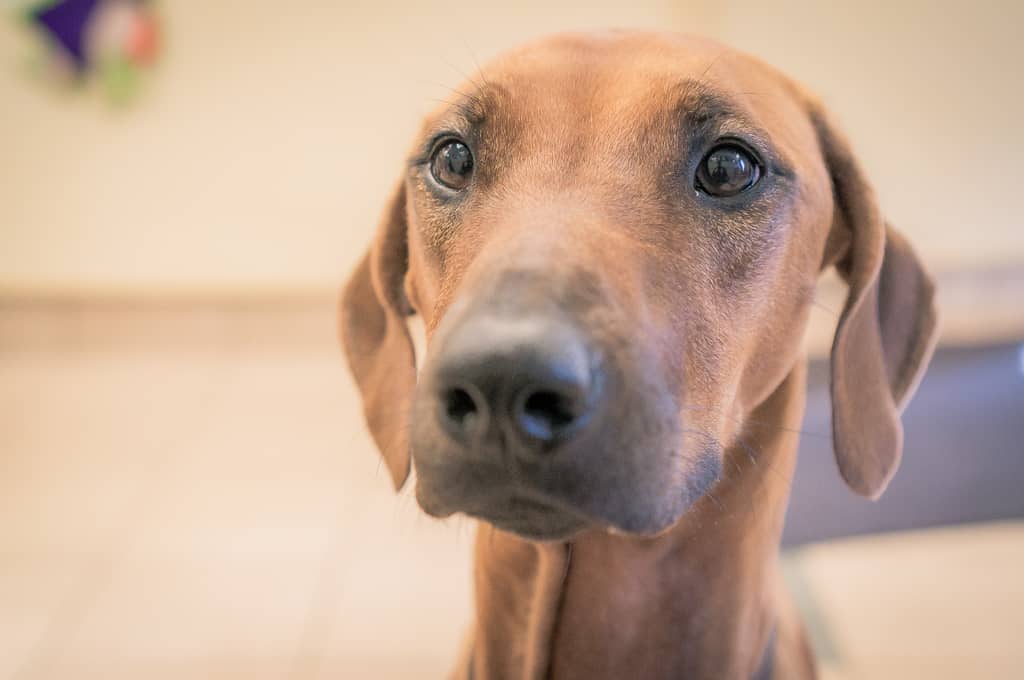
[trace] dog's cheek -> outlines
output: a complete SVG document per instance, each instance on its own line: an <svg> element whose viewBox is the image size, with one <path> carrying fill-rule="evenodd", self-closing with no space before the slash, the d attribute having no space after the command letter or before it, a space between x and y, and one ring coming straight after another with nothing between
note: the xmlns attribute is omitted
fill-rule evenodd
<svg viewBox="0 0 1024 680"><path fill-rule="evenodd" d="M677 474L671 476L674 480L672 484L662 484L659 493L644 496L642 502L628 509L627 519L621 524L626 531L649 537L653 537L668 530L682 520L695 505L710 492L721 477L722 471L722 457L712 452L703 452L693 460L688 460Z"/></svg>
<svg viewBox="0 0 1024 680"><path fill-rule="evenodd" d="M813 216L798 208L789 217L792 223L781 232L786 234L786 241L763 276L761 284L749 293L751 310L743 332L737 336L744 344L743 354L749 358L744 366L738 390L740 403L752 407L764 401L783 381L804 353L802 340L814 301L821 247L820 238L810 227L814 224Z"/></svg>
<svg viewBox="0 0 1024 680"><path fill-rule="evenodd" d="M760 328L749 336L752 349L748 354L751 358L745 366L738 390L741 403L750 407L760 404L774 392L801 358L804 352L802 340L809 316L810 304L800 300L801 292L791 290L771 302L773 317L766 319Z"/></svg>
<svg viewBox="0 0 1024 680"><path fill-rule="evenodd" d="M417 486L434 487L445 478L444 469L452 458L445 455L446 443L445 436L436 418L436 405L423 388L423 384L419 383L413 398L408 424L409 430L410 452L413 465L417 472Z"/></svg>
<svg viewBox="0 0 1024 680"><path fill-rule="evenodd" d="M681 398L666 392L661 398L648 402L646 421L642 427L649 435L645 438L635 431L631 436L644 447L638 454L636 474L640 479L640 488L633 498L643 500L635 506L634 526L646 535L656 534L675 524L712 488L721 475L722 459L719 433L714 430L714 406L706 407L702 398L692 392L692 385L683 389L692 395L685 405Z"/></svg>
<svg viewBox="0 0 1024 680"><path fill-rule="evenodd" d="M404 282L405 292L416 313L422 316L428 329L432 327L434 312L437 308L441 285L443 265L447 258L447 240L437 238L438 229L424 218L421 208L416 206L410 209L408 241L408 268Z"/></svg>
<svg viewBox="0 0 1024 680"><path fill-rule="evenodd" d="M770 206L760 206L741 212L733 213L705 223L705 229L700 233L701 249L708 261L707 266L713 273L710 279L717 295L742 304L755 286L769 274L784 252L785 235L779 225L786 223L788 210L777 210Z"/></svg>

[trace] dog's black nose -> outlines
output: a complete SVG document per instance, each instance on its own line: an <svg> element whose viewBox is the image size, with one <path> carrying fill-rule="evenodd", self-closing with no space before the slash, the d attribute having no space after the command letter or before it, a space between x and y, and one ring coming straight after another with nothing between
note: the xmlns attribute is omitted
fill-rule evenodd
<svg viewBox="0 0 1024 680"><path fill-rule="evenodd" d="M550 451L569 439L585 424L594 404L600 384L596 370L596 362L580 335L568 323L558 320L531 317L510 319L492 316L469 317L446 332L435 365L434 383L440 423L457 442L468 446L480 438L499 435L518 450L536 452Z"/></svg>

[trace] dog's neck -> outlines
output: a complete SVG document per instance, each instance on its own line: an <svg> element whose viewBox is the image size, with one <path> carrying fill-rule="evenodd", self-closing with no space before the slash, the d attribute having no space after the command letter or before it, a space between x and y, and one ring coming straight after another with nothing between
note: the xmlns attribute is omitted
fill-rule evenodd
<svg viewBox="0 0 1024 680"><path fill-rule="evenodd" d="M734 446L726 451L722 479L672 529L652 540L594 531L579 535L571 544L534 544L481 524L476 547L476 624L469 661L473 680L566 680L634 677L658 679L755 678L764 662L776 617L777 553L795 459L797 432L804 403L804 372L802 364L748 417Z"/></svg>

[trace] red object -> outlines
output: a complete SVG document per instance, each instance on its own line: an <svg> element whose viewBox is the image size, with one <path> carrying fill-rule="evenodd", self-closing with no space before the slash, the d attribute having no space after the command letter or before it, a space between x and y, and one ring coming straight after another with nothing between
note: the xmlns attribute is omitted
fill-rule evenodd
<svg viewBox="0 0 1024 680"><path fill-rule="evenodd" d="M159 44L159 34L156 22L152 18L137 12L134 23L125 48L128 55L136 63L150 63L155 59Z"/></svg>

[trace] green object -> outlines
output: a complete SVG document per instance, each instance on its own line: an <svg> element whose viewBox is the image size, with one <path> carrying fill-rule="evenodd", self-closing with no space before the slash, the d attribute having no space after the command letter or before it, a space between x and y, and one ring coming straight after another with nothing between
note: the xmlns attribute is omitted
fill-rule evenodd
<svg viewBox="0 0 1024 680"><path fill-rule="evenodd" d="M117 105L126 105L131 101L140 89L141 81L137 68L126 58L122 56L111 56L104 60L100 65L99 73L103 87L110 101Z"/></svg>

